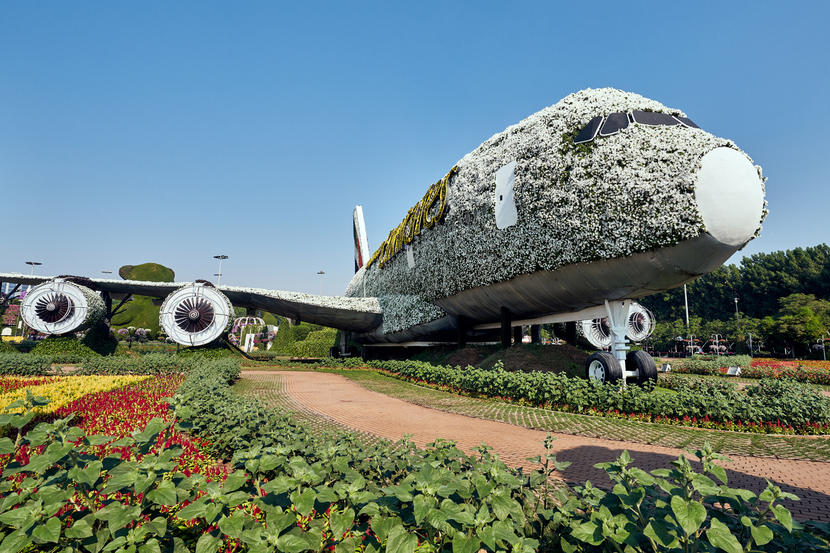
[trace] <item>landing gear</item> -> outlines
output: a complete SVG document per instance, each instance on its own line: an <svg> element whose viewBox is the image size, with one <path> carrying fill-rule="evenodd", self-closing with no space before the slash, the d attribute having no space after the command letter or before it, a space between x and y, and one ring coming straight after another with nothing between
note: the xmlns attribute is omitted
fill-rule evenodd
<svg viewBox="0 0 830 553"><path fill-rule="evenodd" d="M643 351L632 351L627 354L626 359L626 371L637 371L636 383L641 386L645 384L649 381L656 383L657 379L657 370L655 361L649 354Z"/></svg>
<svg viewBox="0 0 830 553"><path fill-rule="evenodd" d="M614 383L623 378L623 372L619 362L611 353L602 351L593 354L589 357L586 364L587 372L587 378L591 380L595 380L601 383Z"/></svg>
<svg viewBox="0 0 830 553"><path fill-rule="evenodd" d="M611 383L621 381L624 387L629 378L635 383L642 385L650 380L656 382L657 376L656 364L650 355L642 351L628 352L627 335L629 320L630 300L616 300L614 301L605 301L605 311L609 334L611 352L600 351L590 356L586 363L586 372L589 379Z"/></svg>

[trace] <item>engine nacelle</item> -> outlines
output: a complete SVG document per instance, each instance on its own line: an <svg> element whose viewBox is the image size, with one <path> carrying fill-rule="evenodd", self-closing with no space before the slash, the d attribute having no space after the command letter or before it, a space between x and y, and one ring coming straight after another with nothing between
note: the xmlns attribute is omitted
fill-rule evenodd
<svg viewBox="0 0 830 553"><path fill-rule="evenodd" d="M29 327L41 333L58 335L86 329L103 320L106 315L106 308L103 299L94 291L84 286L60 278L32 287L21 304L21 317Z"/></svg>
<svg viewBox="0 0 830 553"><path fill-rule="evenodd" d="M655 326L655 319L651 311L646 308L639 303L633 302L629 310L627 337L634 342L640 342L648 338L654 330Z"/></svg>
<svg viewBox="0 0 830 553"><path fill-rule="evenodd" d="M629 311L626 335L632 342L640 342L644 340L653 332L655 325L654 315L646 308L637 302L632 302ZM611 347L612 339L610 328L606 318L598 318L580 321L578 327L585 338L596 348L603 349Z"/></svg>
<svg viewBox="0 0 830 553"><path fill-rule="evenodd" d="M209 283L196 282L182 287L167 296L161 307L159 319L161 327L174 342L188 346L200 346L211 342L227 332L233 317L233 307L227 297Z"/></svg>

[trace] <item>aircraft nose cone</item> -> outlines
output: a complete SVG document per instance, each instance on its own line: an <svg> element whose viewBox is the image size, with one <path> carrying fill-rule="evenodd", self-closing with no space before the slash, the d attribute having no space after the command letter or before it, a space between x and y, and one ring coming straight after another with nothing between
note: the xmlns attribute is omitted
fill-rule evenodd
<svg viewBox="0 0 830 553"><path fill-rule="evenodd" d="M763 184L757 171L745 154L727 147L718 147L703 156L695 190L696 203L707 231L720 242L733 246L741 246L752 238L760 225L763 209Z"/></svg>

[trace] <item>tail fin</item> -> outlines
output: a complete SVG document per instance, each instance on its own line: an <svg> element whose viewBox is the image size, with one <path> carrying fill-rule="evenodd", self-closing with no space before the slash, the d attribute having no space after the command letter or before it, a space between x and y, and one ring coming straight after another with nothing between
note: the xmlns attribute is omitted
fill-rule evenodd
<svg viewBox="0 0 830 553"><path fill-rule="evenodd" d="M354 207L353 218L353 231L355 251L354 255L355 265L355 273L368 261L370 255L362 207L360 204Z"/></svg>

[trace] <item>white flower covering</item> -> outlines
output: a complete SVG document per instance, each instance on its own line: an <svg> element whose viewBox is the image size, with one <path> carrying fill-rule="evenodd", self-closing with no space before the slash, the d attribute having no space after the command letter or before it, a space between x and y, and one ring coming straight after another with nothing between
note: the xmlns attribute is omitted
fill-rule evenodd
<svg viewBox="0 0 830 553"><path fill-rule="evenodd" d="M85 286L76 285L82 292L87 301L87 310L86 317L83 324L79 329L87 329L104 320L106 316L106 307L102 297Z"/></svg>
<svg viewBox="0 0 830 553"><path fill-rule="evenodd" d="M377 297L358 297L324 296L299 292L230 286L222 286L219 290L228 293L243 293L268 297L280 300L313 306L325 307L334 309L351 310L363 313L381 313L381 308Z"/></svg>
<svg viewBox="0 0 830 553"><path fill-rule="evenodd" d="M385 295L378 298L383 314L383 325L382 329L385 334L389 334L405 330L417 325L435 320L446 316L446 312L438 306L428 302L417 296L405 295Z"/></svg>
<svg viewBox="0 0 830 553"><path fill-rule="evenodd" d="M610 89L591 89L577 92L497 134L457 162L459 172L449 183L447 194L448 211L443 222L417 236L411 244L416 264L411 269L402 251L381 268L378 263L357 273L346 290L346 296L392 296L384 303L384 330L428 322L444 315L426 302L540 270L553 270L566 265L619 257L667 246L695 237L705 230L693 193L702 155L717 147L738 148L731 141L719 138L703 130L678 126L652 127L632 124L614 136L600 137L585 145L573 145L573 135L595 116L637 110L662 112L685 116L682 112L633 93ZM519 223L499 231L494 214L495 171L516 159L515 200Z"/></svg>

